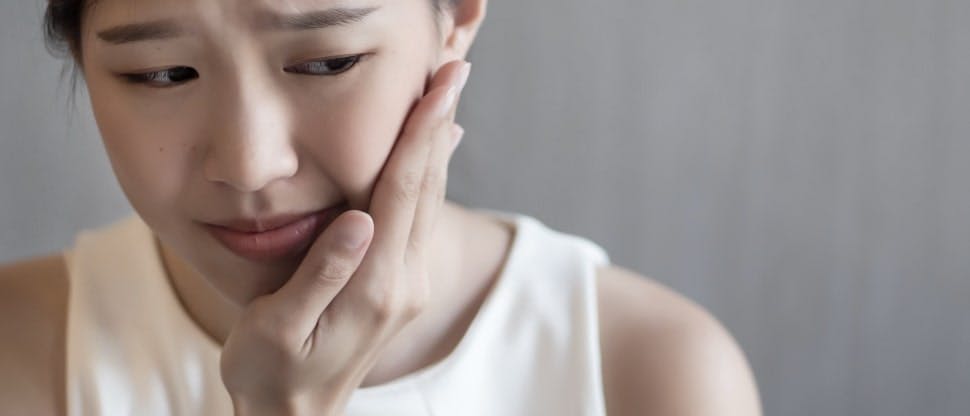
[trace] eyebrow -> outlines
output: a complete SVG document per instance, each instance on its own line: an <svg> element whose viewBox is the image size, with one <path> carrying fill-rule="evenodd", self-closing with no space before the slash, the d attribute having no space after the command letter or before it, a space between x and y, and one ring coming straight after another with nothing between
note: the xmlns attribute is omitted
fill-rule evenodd
<svg viewBox="0 0 970 416"><path fill-rule="evenodd" d="M324 10L289 14L281 14L270 11L260 11L256 19L256 27L261 30L288 31L313 30L345 25L361 21L365 17L378 9L378 7L358 8L338 8ZM97 37L110 44L116 45L142 41L170 39L181 36L190 31L173 19L161 19L112 27L98 32Z"/></svg>

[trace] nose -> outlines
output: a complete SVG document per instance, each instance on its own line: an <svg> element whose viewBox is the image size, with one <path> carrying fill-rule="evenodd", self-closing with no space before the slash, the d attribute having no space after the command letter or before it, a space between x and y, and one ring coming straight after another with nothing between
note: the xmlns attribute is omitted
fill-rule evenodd
<svg viewBox="0 0 970 416"><path fill-rule="evenodd" d="M258 91L250 84L233 88L232 92L216 95L208 122L208 144L204 158L204 172L208 180L226 184L242 192L255 192L277 180L292 177L298 169L298 158L290 140L289 123L285 101L265 92Z"/></svg>

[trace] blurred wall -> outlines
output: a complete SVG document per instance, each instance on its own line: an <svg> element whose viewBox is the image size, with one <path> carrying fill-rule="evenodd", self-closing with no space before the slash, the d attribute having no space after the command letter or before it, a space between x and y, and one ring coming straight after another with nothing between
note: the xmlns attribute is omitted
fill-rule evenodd
<svg viewBox="0 0 970 416"><path fill-rule="evenodd" d="M473 73L459 117L468 132L452 165L450 197L467 205L529 213L555 228L588 237L607 248L614 262L648 275L688 295L714 312L738 338L756 371L767 415L970 415L970 148L970 2L963 0L743 0L727 1L665 0L534 0L526 2L492 1L487 22L472 53ZM82 89L74 114L66 103L67 85L59 83L60 64L44 52L39 24L42 2L0 3L0 261L62 249L77 230L106 223L130 211L108 166Z"/></svg>

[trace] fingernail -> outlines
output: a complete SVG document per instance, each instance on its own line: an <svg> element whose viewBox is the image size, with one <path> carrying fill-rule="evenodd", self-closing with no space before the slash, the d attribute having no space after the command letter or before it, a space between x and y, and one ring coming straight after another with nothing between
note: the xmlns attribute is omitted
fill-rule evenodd
<svg viewBox="0 0 970 416"><path fill-rule="evenodd" d="M471 64L470 62L465 62L462 67L461 70L458 83L458 89L461 90L464 88L467 83L469 76L470 72Z"/></svg>
<svg viewBox="0 0 970 416"><path fill-rule="evenodd" d="M460 125L454 124L452 128L452 153L456 149L461 140L463 136L465 131Z"/></svg>
<svg viewBox="0 0 970 416"><path fill-rule="evenodd" d="M445 97L441 101L436 111L439 117L444 117L448 112L453 105L456 97L456 90L455 86L450 86L445 94Z"/></svg>
<svg viewBox="0 0 970 416"><path fill-rule="evenodd" d="M337 240L345 249L354 250L359 249L365 242L368 237L367 233L359 227L353 227L345 226L337 231Z"/></svg>

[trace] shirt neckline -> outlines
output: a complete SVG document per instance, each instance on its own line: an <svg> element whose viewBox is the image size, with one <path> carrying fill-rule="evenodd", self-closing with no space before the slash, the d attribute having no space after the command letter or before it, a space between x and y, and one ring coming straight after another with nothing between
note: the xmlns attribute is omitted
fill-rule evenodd
<svg viewBox="0 0 970 416"><path fill-rule="evenodd" d="M513 226L513 238L499 274L478 310L456 346L443 358L425 367L380 384L355 389L352 397L363 397L372 398L378 396L390 394L410 386L419 381L431 378L441 373L465 356L473 341L478 335L488 316L494 314L496 301L511 283L513 271L518 269L517 265L521 261L524 236L529 230L530 225L527 217L515 213L485 209L473 209L490 215Z"/></svg>

